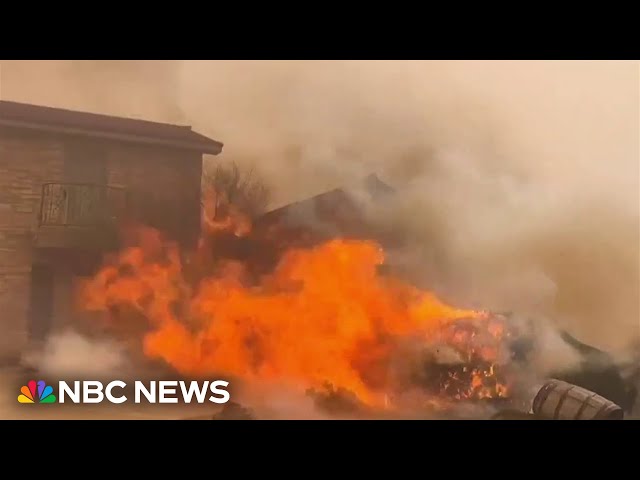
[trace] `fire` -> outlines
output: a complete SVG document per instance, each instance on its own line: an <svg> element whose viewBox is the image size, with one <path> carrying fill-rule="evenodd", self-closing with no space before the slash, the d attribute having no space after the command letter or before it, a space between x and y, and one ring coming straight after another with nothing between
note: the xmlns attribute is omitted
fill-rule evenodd
<svg viewBox="0 0 640 480"><path fill-rule="evenodd" d="M435 381L437 393L453 398L481 398L507 396L507 387L496 378L497 343L503 334L502 325L489 321L486 313L447 305L430 292L421 290L395 277L381 274L378 269L384 262L384 251L375 241L335 239L314 246L286 250L272 272L253 279L245 263L227 260L207 264L208 274L192 274L200 259L186 257L178 246L151 229L142 228L137 231L138 242L109 259L101 270L82 286L80 300L83 309L107 313L115 327L134 321L144 324L142 342L144 354L162 360L184 375L223 374L250 382L287 382L305 389L321 388L328 384L353 394L366 406L387 408L394 383L392 360L403 340L444 341L460 352L463 367L451 370ZM480 341L477 326L483 324L483 332L491 341Z"/></svg>
<svg viewBox="0 0 640 480"><path fill-rule="evenodd" d="M204 198L201 218L202 224L207 232L212 236L219 232L230 232L239 237L247 235L251 230L251 219L235 205L229 201L224 192L217 192L213 190L206 190L204 194Z"/></svg>
<svg viewBox="0 0 640 480"><path fill-rule="evenodd" d="M452 393L455 398L474 399L499 398L506 398L509 393L509 389L499 356L504 348L504 340L507 335L504 324L499 317L487 315L455 322L446 327L440 334L446 338L445 342L457 350L464 362L452 371L448 371L451 381L446 382L445 389Z"/></svg>

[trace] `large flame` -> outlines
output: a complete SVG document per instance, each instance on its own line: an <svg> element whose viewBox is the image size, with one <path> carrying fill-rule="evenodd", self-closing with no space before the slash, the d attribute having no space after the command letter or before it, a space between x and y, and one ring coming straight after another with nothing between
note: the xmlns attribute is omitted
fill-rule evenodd
<svg viewBox="0 0 640 480"><path fill-rule="evenodd" d="M461 365L434 380L440 392L454 398L479 398L505 395L505 387L493 378L496 353L490 342L475 345L476 332L460 321L488 322L486 313L449 306L431 293L417 288L397 278L378 272L384 261L384 251L375 241L332 239L311 247L287 249L272 271L256 279L251 277L244 263L230 260L206 264L207 273L203 274L203 256L185 256L177 244L166 240L155 230L141 227L137 232L137 243L109 259L98 273L83 285L80 298L83 309L107 312L114 323L141 321L143 325L143 350L149 357L161 359L184 375L224 374L251 382L286 382L308 389L330 384L353 394L364 404L376 407L387 406L393 382L392 358L403 340L411 339L425 342L443 340L461 354ZM501 338L500 326L484 325L493 340ZM238 235L237 227L224 221L208 225L215 230L229 227ZM205 242L201 250L212 244Z"/></svg>

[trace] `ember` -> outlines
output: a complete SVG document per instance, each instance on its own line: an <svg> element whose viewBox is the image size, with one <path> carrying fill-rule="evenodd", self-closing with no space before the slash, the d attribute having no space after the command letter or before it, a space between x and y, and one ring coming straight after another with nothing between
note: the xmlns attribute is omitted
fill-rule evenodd
<svg viewBox="0 0 640 480"><path fill-rule="evenodd" d="M496 316L485 316L470 320L454 322L443 330L442 334L445 338L444 343L454 348L463 360L457 365L448 367L445 372L440 371L441 377L439 385L445 395L463 399L506 398L509 392L503 366L499 361L501 357L508 360L506 349L507 344L503 340L505 327Z"/></svg>

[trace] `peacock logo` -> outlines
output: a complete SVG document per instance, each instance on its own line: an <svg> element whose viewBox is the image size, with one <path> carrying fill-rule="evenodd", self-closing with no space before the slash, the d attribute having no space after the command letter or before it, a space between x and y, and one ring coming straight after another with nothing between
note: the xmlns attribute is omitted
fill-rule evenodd
<svg viewBox="0 0 640 480"><path fill-rule="evenodd" d="M21 387L21 393L18 397L18 403L54 403L57 401L56 397L53 393L53 387L46 385L45 381L41 380L37 382L35 380L31 380L26 385Z"/></svg>

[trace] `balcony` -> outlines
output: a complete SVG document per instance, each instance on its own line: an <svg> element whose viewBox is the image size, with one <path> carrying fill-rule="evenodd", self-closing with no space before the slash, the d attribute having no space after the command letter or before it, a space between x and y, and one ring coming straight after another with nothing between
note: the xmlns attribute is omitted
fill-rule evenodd
<svg viewBox="0 0 640 480"><path fill-rule="evenodd" d="M39 248L72 248L94 250L108 249L117 245L117 227L126 214L129 202L127 191L122 188L93 184L49 183L43 185L38 227L35 237L35 246Z"/></svg>

